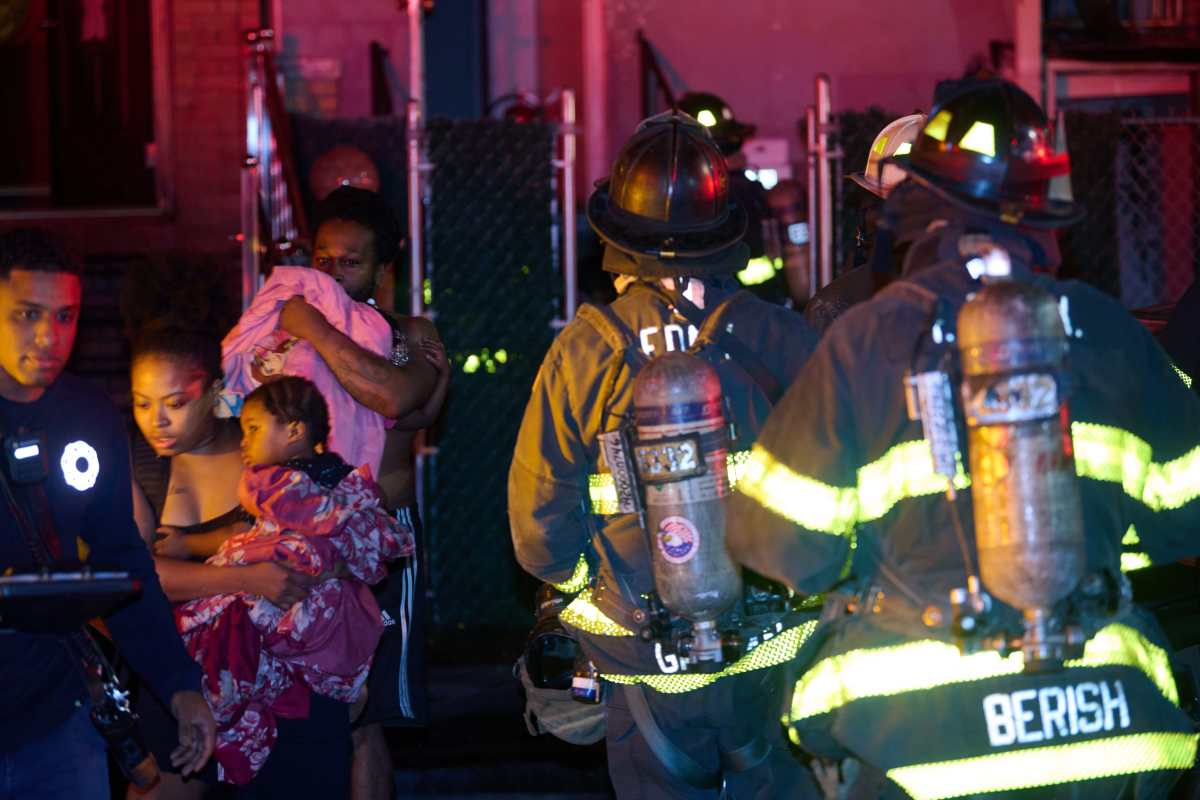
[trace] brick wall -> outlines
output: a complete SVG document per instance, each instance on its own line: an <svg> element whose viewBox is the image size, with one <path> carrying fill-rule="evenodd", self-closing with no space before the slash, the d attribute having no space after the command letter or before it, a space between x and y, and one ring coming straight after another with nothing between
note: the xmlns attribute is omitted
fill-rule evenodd
<svg viewBox="0 0 1200 800"><path fill-rule="evenodd" d="M259 0L161 0L166 9L167 46L160 49L166 63L156 63L155 70L166 70L170 123L169 152L162 154L160 166L170 177L174 206L170 213L132 213L115 216L86 216L40 219L19 222L0 220L0 229L31 223L54 229L81 254L142 253L173 249L225 253L236 259L237 246L232 238L239 230L240 167L245 148L245 76L244 31L257 27Z"/></svg>
<svg viewBox="0 0 1200 800"><path fill-rule="evenodd" d="M174 0L171 4L172 49L172 126L174 137L174 189L176 204L176 246L188 249L219 250L228 247L229 236L239 230L240 165L245 152L245 62L243 32L258 26L258 0Z"/></svg>
<svg viewBox="0 0 1200 800"><path fill-rule="evenodd" d="M170 148L161 165L171 177L174 209L168 214L153 212L123 212L118 215L57 216L43 219L0 220L0 230L33 224L55 231L85 261L85 303L71 369L101 383L121 408L128 408L128 348L122 337L117 301L118 289L127 265L157 252L172 250L215 253L235 279L241 250L233 237L240 228L240 169L245 150L245 62L244 31L258 27L259 0L161 0L167 9L166 25L170 41L158 51L168 57L154 68L166 71L170 120Z"/></svg>
<svg viewBox="0 0 1200 800"><path fill-rule="evenodd" d="M394 102L401 108L407 82L407 20L402 4L392 0L356 0L349 2L332 3L327 0L286 0L282 5L278 27L282 35L282 54L288 81L289 101L296 110L310 110L328 116L353 117L370 116L371 110L369 45L373 39L389 50L400 83Z"/></svg>

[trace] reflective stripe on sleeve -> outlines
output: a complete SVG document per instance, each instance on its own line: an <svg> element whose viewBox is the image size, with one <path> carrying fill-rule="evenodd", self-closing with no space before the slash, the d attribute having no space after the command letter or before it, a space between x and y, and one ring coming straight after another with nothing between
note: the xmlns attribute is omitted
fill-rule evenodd
<svg viewBox="0 0 1200 800"><path fill-rule="evenodd" d="M589 581L589 569L585 554L581 554L574 570L570 578L560 583L553 584L554 588L565 594L574 594L583 590L587 585Z"/></svg>
<svg viewBox="0 0 1200 800"><path fill-rule="evenodd" d="M1200 445L1174 460L1161 463L1153 461L1153 451L1150 445L1136 435L1117 427L1074 421L1072 427L1077 475L1120 484L1127 494L1155 511L1178 509L1200 496Z"/></svg>
<svg viewBox="0 0 1200 800"><path fill-rule="evenodd" d="M883 518L900 500L945 492L949 485L948 479L935 471L929 442L923 439L904 442L893 447L880 458L858 470L856 486L850 487L832 486L793 471L760 445L754 446L742 481L737 489L786 519L811 530L836 535L849 534L857 523ZM955 488L964 489L971 484L960 463L954 482Z"/></svg>
<svg viewBox="0 0 1200 800"><path fill-rule="evenodd" d="M602 516L611 516L619 513L619 499L611 473L593 473L588 475L588 488L591 513ZM727 475L730 487L736 487L745 475L751 456L750 451L728 452L727 459Z"/></svg>
<svg viewBox="0 0 1200 800"><path fill-rule="evenodd" d="M630 637L635 635L634 632L622 626L608 617L597 607L593 604L590 589L585 589L560 613L559 620L583 631L597 635Z"/></svg>
<svg viewBox="0 0 1200 800"><path fill-rule="evenodd" d="M934 471L932 454L928 440L920 439L897 444L878 459L858 469L855 486L836 487L794 471L758 443L753 447L737 490L786 519L811 530L834 535L848 535L858 523L882 519L902 500L942 493L948 488L948 478ZM1120 485L1127 494L1155 511L1177 509L1200 496L1200 446L1171 461L1159 463L1152 460L1153 450L1144 440L1120 428L1076 421L1071 427L1077 475ZM968 489L971 481L960 463L953 482L956 489Z"/></svg>

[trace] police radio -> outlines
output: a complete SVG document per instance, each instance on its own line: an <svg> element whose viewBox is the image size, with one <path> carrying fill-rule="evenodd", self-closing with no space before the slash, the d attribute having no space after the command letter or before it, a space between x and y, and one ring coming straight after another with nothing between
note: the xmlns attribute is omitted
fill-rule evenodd
<svg viewBox="0 0 1200 800"><path fill-rule="evenodd" d="M22 485L38 483L47 479L49 467L45 438L41 433L21 430L17 435L3 437L3 445L6 473L13 482Z"/></svg>

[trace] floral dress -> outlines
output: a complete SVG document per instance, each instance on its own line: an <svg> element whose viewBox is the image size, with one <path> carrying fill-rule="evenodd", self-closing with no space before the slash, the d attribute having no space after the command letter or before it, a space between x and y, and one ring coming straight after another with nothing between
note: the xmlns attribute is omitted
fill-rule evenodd
<svg viewBox="0 0 1200 800"><path fill-rule="evenodd" d="M305 600L283 610L261 597L243 592L210 596L180 605L175 611L177 625L190 654L204 668L203 690L219 725L215 755L220 779L237 785L249 782L265 762L277 737L276 717L306 718L311 690L348 704L358 699L369 672L372 656L383 629L380 610L368 587L386 576L386 562L413 552L413 532L383 511L380 491L366 466L351 471L337 456L327 455L301 463L247 468L238 490L243 507L258 519L250 531L230 538L206 564L227 567L274 561L309 576L329 572L339 560L354 577L328 579L314 586Z"/></svg>

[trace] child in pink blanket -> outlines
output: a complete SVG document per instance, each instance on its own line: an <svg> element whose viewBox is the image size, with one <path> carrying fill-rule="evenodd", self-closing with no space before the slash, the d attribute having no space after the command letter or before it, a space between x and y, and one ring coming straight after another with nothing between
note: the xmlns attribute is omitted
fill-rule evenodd
<svg viewBox="0 0 1200 800"><path fill-rule="evenodd" d="M217 757L220 780L247 784L266 761L277 736L275 717L306 718L311 690L349 704L360 697L383 626L380 610L368 587L385 577L387 561L412 553L413 533L383 511L380 490L366 465L352 470L339 456L323 449L330 425L325 401L312 383L299 377L286 377L260 386L247 397L241 414L243 460L247 465L238 490L243 507L258 519L250 531L230 538L207 563L219 566L236 566L271 561L325 580L313 587L306 599L282 610L261 597L243 593L214 595L178 606L176 621L189 652L205 670L203 690L218 722Z"/></svg>

